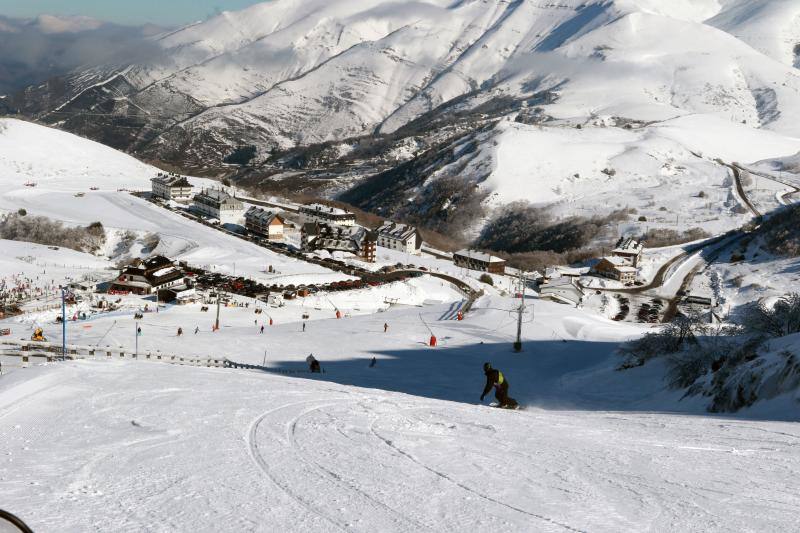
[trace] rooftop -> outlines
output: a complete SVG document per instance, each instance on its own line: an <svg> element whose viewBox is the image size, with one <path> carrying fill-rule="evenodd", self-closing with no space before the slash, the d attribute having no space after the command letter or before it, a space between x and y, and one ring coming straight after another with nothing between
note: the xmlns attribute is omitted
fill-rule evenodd
<svg viewBox="0 0 800 533"><path fill-rule="evenodd" d="M238 202L238 200L233 197L225 191L217 189L205 189L196 195L195 198L200 197L204 197L220 203L233 200Z"/></svg>
<svg viewBox="0 0 800 533"><path fill-rule="evenodd" d="M558 288L571 287L581 292L583 292L581 288L570 278L556 278L540 286L540 290L550 288Z"/></svg>
<svg viewBox="0 0 800 533"><path fill-rule="evenodd" d="M325 205L320 203L309 203L303 205L302 208L304 209L323 212L327 214L340 215L354 215L354 214L343 209Z"/></svg>
<svg viewBox="0 0 800 533"><path fill-rule="evenodd" d="M416 227L405 224L397 223L386 221L381 226L376 229L379 235L386 236L395 239L406 240L416 235L417 231Z"/></svg>
<svg viewBox="0 0 800 533"><path fill-rule="evenodd" d="M251 206L245 214L246 217L257 220L263 223L267 224L277 217L279 219L283 222L283 219L275 212L266 210L262 208L255 206Z"/></svg>
<svg viewBox="0 0 800 533"><path fill-rule="evenodd" d="M615 247L612 251L612 253L627 254L636 254L640 253L643 249L643 244L639 241L635 239L630 237L626 238L622 237L616 244Z"/></svg>
<svg viewBox="0 0 800 533"><path fill-rule="evenodd" d="M624 259L620 257L608 256L601 259L610 263L614 266L617 271L622 272L636 272L639 270L637 268L630 266L628 262Z"/></svg>
<svg viewBox="0 0 800 533"><path fill-rule="evenodd" d="M152 181L157 181L163 184L174 187L191 187L191 184L186 177L177 175L167 175L161 174L150 180Z"/></svg>
<svg viewBox="0 0 800 533"><path fill-rule="evenodd" d="M503 259L492 255L477 251L464 249L459 251L454 254L454 257L458 256L463 257L470 259L484 262L493 263L506 262Z"/></svg>

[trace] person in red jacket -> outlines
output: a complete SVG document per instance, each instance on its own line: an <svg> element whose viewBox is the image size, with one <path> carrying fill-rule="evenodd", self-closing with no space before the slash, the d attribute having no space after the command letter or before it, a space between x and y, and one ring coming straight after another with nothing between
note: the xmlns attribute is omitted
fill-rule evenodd
<svg viewBox="0 0 800 533"><path fill-rule="evenodd" d="M509 383L501 371L493 368L489 362L485 362L483 366L484 373L486 377L486 384L483 392L481 396L481 402L494 386L495 392L495 396L498 402L498 407L509 408L514 408L518 407L518 402L508 396Z"/></svg>

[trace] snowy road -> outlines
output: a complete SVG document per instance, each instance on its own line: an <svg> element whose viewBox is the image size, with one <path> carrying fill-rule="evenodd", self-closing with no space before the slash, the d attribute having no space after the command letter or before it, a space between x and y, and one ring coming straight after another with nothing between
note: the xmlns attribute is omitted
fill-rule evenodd
<svg viewBox="0 0 800 533"><path fill-rule="evenodd" d="M507 411L328 383L229 370L174 367L159 364L96 361L38 367L0 378L0 488L4 506L29 520L36 531L481 531L774 531L798 529L800 428L791 423L742 421L708 417L597 411Z"/></svg>

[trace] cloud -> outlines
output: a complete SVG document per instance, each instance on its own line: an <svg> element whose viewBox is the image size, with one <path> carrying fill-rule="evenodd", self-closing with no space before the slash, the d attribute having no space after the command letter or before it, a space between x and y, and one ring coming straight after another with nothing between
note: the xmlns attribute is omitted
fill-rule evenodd
<svg viewBox="0 0 800 533"><path fill-rule="evenodd" d="M164 31L153 26L139 27L120 26L85 17L65 17L41 16L32 20L23 20L0 17L0 74L0 94L8 94L53 77L63 75L80 67L104 65L121 65L152 59L162 51L152 36Z"/></svg>

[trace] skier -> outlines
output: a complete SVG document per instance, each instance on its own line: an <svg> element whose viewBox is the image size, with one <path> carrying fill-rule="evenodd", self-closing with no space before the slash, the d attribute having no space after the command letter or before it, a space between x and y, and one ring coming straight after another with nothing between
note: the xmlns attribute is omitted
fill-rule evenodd
<svg viewBox="0 0 800 533"><path fill-rule="evenodd" d="M305 332L306 330L306 324L304 321L302 324L302 332Z"/></svg>
<svg viewBox="0 0 800 533"><path fill-rule="evenodd" d="M388 323L384 323L384 332L385 334L388 330Z"/></svg>
<svg viewBox="0 0 800 533"><path fill-rule="evenodd" d="M179 327L177 331L177 335L178 337L182 336L183 332L182 327Z"/></svg>
<svg viewBox="0 0 800 533"><path fill-rule="evenodd" d="M137 335L141 336L142 332L142 331L141 327L137 327Z"/></svg>
<svg viewBox="0 0 800 533"><path fill-rule="evenodd" d="M377 363L377 361L376 357L373 357L369 365L370 368L374 368Z"/></svg>
<svg viewBox="0 0 800 533"><path fill-rule="evenodd" d="M488 393L494 386L495 390L495 396L498 401L498 407L507 408L518 408L518 402L508 396L509 385L502 372L496 369L493 369L490 363L486 362L483 366L484 373L486 376L486 384L483 392L480 398L482 402Z"/></svg>
<svg viewBox="0 0 800 533"><path fill-rule="evenodd" d="M263 324L260 327L260 334L263 334L264 332L264 330L265 328Z"/></svg>
<svg viewBox="0 0 800 533"><path fill-rule="evenodd" d="M321 369L319 361L311 354L305 359L309 365L309 371L313 373L320 373Z"/></svg>
<svg viewBox="0 0 800 533"><path fill-rule="evenodd" d="M195 330L194 331L195 335L198 334L199 330L199 326L196 326Z"/></svg>

